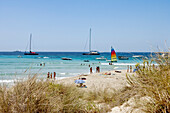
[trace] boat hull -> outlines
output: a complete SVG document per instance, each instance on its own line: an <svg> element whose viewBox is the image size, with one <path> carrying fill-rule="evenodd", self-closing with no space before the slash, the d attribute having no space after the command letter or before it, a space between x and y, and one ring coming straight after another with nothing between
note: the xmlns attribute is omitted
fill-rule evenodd
<svg viewBox="0 0 170 113"><path fill-rule="evenodd" d="M89 62L89 60L84 60L84 62Z"/></svg>
<svg viewBox="0 0 170 113"><path fill-rule="evenodd" d="M121 60L128 60L130 58L123 56L119 56L118 59Z"/></svg>
<svg viewBox="0 0 170 113"><path fill-rule="evenodd" d="M83 55L100 55L100 53L83 53Z"/></svg>
<svg viewBox="0 0 170 113"><path fill-rule="evenodd" d="M24 55L40 55L37 53L24 53Z"/></svg>
<svg viewBox="0 0 170 113"><path fill-rule="evenodd" d="M105 60L108 62L112 62L110 63L117 62L117 60L113 61L109 60Z"/></svg>
<svg viewBox="0 0 170 113"><path fill-rule="evenodd" d="M72 58L60 58L63 60L72 60Z"/></svg>

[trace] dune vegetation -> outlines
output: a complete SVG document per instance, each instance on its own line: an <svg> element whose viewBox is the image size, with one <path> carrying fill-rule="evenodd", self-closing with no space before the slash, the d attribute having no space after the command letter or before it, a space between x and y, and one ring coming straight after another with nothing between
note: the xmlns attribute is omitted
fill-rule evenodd
<svg viewBox="0 0 170 113"><path fill-rule="evenodd" d="M20 82L16 82L15 85L10 88L8 88L5 86L1 86L0 89L0 112L3 113L14 113L12 112L22 113L29 112L27 113L38 112L50 112L54 113L73 112L79 112L83 113L88 112L98 112L99 110L93 102L89 101L88 102L82 99L83 97L83 92L79 91L76 87L69 86L65 86L61 84L57 84L51 81L46 81L38 80L35 75L33 78L29 78L28 80Z"/></svg>
<svg viewBox="0 0 170 113"><path fill-rule="evenodd" d="M132 86L130 87L137 91L136 106L134 107L139 108L148 113L169 113L170 111L170 61L169 57L164 57L158 54L157 59L150 62L146 61L143 62L143 66L136 65L140 67L136 73L138 74L132 76L128 75L127 76L128 83ZM153 62L157 62L158 65L154 66Z"/></svg>

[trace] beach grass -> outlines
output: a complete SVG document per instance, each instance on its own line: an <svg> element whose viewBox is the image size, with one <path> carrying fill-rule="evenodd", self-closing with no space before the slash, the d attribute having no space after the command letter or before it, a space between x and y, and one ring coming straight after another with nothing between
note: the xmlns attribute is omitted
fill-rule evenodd
<svg viewBox="0 0 170 113"><path fill-rule="evenodd" d="M55 83L51 81L46 81L38 80L35 76L25 81L20 81L16 82L14 86L7 88L5 85L0 87L0 112L3 113L7 113L5 112L11 113L18 112L16 113L35 112L50 112L54 113L73 112L85 113L90 112L98 112L99 110L97 106L91 101L86 102L88 101L82 99L83 95L83 92L82 92L75 87L73 86L67 86L60 84Z"/></svg>
<svg viewBox="0 0 170 113"><path fill-rule="evenodd" d="M142 106L143 111L150 113L169 113L170 111L170 65L169 58L165 58L160 55L158 55L157 58L157 60L152 60L151 62L145 61L142 63L144 64L143 66L139 66L139 68L135 75L127 75L127 79L129 84L130 84L133 89L137 90L137 96L138 94L137 102L135 107L140 107ZM156 61L158 65L156 67L152 62Z"/></svg>

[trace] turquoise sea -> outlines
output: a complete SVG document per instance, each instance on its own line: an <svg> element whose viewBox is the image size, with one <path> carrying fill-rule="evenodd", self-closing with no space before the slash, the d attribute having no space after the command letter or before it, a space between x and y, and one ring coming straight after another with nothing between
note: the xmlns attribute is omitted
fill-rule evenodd
<svg viewBox="0 0 170 113"><path fill-rule="evenodd" d="M129 57L129 60L119 60L112 65L108 65L109 62L100 60L96 60L97 57L99 57L103 56L109 60L110 58L110 52L106 52L102 53L99 55L82 55L82 52L39 52L39 55L31 56L24 55L24 53L22 52L0 52L0 83L9 83L14 81L15 80L26 79L29 75L33 75L37 73L39 78L47 78L47 73L50 72L56 72L56 78L60 78L67 77L75 76L81 74L88 74L89 72L89 65L93 68L93 72L95 72L96 66L100 67L101 71L114 70L118 70L127 69L127 65L131 65L134 67L136 63L142 63L144 59L140 58L134 58L131 56L138 55L142 55L146 58L147 57L149 61L151 57L150 58L151 53L147 52L118 52L116 53L117 57L120 56L125 56ZM63 60L60 58L65 57L72 58L72 60ZM89 60L89 62L84 62L84 60ZM23 56L19 58L18 56ZM44 65L45 62L45 67Z"/></svg>

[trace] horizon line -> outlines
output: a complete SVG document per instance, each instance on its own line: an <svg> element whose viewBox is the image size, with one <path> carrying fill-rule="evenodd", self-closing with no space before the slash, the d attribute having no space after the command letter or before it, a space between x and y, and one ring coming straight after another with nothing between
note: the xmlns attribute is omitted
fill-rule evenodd
<svg viewBox="0 0 170 113"><path fill-rule="evenodd" d="M33 51L36 52L77 52L84 53L82 52L88 53L90 51ZM0 50L0 52L26 52L28 51L24 51L16 50L15 51L9 50ZM156 52L154 51L115 51L118 52L122 52L126 53L131 52ZM111 51L109 51L102 51L99 53L107 53ZM162 51L155 51L158 52L162 52ZM168 51L164 51L163 52L167 52Z"/></svg>

